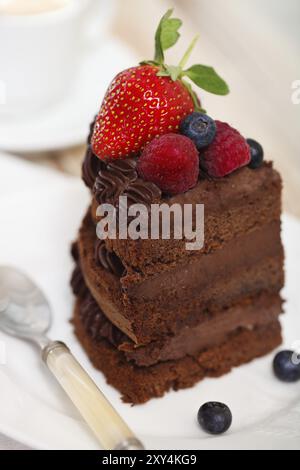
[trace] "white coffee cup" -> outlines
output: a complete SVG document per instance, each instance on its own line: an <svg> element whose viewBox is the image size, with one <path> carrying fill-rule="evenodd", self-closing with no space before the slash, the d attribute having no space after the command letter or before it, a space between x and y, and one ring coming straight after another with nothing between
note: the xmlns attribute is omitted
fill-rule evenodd
<svg viewBox="0 0 300 470"><path fill-rule="evenodd" d="M85 40L87 13L88 8L94 0L67 0L60 8L46 9L42 12L27 14L15 14L3 12L0 15L0 115L20 116L52 104L59 100L69 88L76 73L77 66L83 52L83 44Z"/></svg>

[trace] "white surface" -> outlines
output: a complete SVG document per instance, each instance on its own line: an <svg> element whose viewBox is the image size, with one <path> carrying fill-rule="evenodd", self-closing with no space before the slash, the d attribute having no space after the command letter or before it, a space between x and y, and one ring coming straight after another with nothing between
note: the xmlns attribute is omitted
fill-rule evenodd
<svg viewBox="0 0 300 470"><path fill-rule="evenodd" d="M29 448L23 444L16 441L7 436L0 434L0 451L3 450L28 450L31 448Z"/></svg>
<svg viewBox="0 0 300 470"><path fill-rule="evenodd" d="M280 449L300 448L300 384L288 385L280 383L272 375L271 366L273 354L237 369L223 378L206 380L191 389L167 394L163 399L154 400L143 406L130 407L120 401L118 392L106 384L102 374L94 369L74 337L70 323L73 301L68 282L73 265L69 256L69 243L73 240L88 202L88 194L80 181L58 175L0 156L0 223L1 229L0 262L15 265L27 271L45 291L52 304L54 319L51 337L66 341L76 356L130 426L145 441L147 448L162 449L181 449L258 448ZM0 365L0 432L34 448L47 449L97 449L97 443L69 401L41 362L32 346L0 333L0 339L6 350L6 364ZM286 307L287 315L283 318L285 346L290 347L300 338L300 298L299 293L300 261L300 222L290 217L284 216L284 241L287 252L287 286L283 295L288 301ZM197 409L207 400L219 400L228 404L233 411L233 425L228 434L217 438L208 436L199 429L196 420ZM14 184L13 191L8 186L13 180Z"/></svg>
<svg viewBox="0 0 300 470"><path fill-rule="evenodd" d="M78 72L72 79L68 91L59 103L33 114L26 114L18 119L10 119L0 115L0 149L17 153L47 151L59 149L83 143L86 141L89 125L99 108L106 90L113 77L121 70L134 65L139 62L133 51L116 38L108 37L96 47L92 47L85 55Z"/></svg>

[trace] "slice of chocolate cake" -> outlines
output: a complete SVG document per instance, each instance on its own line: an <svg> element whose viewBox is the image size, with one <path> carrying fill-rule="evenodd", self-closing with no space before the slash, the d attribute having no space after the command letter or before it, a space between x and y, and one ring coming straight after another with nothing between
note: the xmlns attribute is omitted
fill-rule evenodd
<svg viewBox="0 0 300 470"><path fill-rule="evenodd" d="M197 324L203 316L217 309L221 310L235 304L246 297L255 297L261 293L278 294L283 285L283 253L280 236L281 190L280 177L270 164L265 164L255 172L248 168L244 168L218 181L200 180L195 188L187 193L168 199L164 197L161 201L171 203L189 200L193 204L205 202L205 244L203 249L198 251L185 251L183 240L176 255L177 240L107 240L100 242L101 250L96 234L95 222L89 211L85 219L79 235L79 248L82 268L87 285L104 312L113 323L139 344L147 343L166 334L176 334L183 325ZM130 264L130 253L125 252L126 242L130 248L135 244L138 252L132 255L133 260L140 259L139 253L145 253L149 261L151 254L151 246L144 242L150 242L156 255L164 244L166 251L170 246L168 263L154 258L150 264L140 263L139 268ZM120 241L124 250L117 251L113 249ZM141 245L145 250L140 251Z"/></svg>
<svg viewBox="0 0 300 470"><path fill-rule="evenodd" d="M227 124L214 120L201 111L199 99L182 78L184 73L197 84L204 84L201 66L192 67L193 73L182 69L179 75L163 64L163 49L161 45L159 60L132 68L119 74L111 84L95 122L91 127L88 150L83 165L83 180L91 190L91 205L83 221L73 253L76 266L72 279L72 285L76 300L74 323L76 334L96 367L103 371L109 383L119 389L124 400L133 403L143 403L151 398L161 396L168 390L188 387L205 377L222 375L237 366L267 353L280 344L281 336L279 317L282 311L281 291L284 281L283 265L284 257L280 234L281 198L281 178L270 163L263 163L263 153L258 154L237 131ZM195 235L201 239L197 222L198 208L204 206L204 242L196 249L187 249L188 238L184 230L181 238L172 224L174 217L169 218L169 237L162 237L161 225L153 237L153 206L176 207L182 215L188 205L191 209L191 227ZM104 233L102 224L109 203L114 209L111 225L118 224L124 198L126 198L126 232ZM138 204L147 220L147 232L142 232L140 218L138 235L131 238L129 228L134 218L130 210ZM213 70L209 68L205 89L222 95L228 92L226 84ZM160 34L168 24L169 16L165 16L160 25ZM184 216L180 223L187 223Z"/></svg>

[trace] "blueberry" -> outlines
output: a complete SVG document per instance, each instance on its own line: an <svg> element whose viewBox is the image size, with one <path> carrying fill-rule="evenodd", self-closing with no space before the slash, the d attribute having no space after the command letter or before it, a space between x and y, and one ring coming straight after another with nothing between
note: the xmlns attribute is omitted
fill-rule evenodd
<svg viewBox="0 0 300 470"><path fill-rule="evenodd" d="M300 366L299 355L298 355L292 351L286 350L278 353L275 357L273 362L273 366L274 372L277 378L282 381L292 383L300 380Z"/></svg>
<svg viewBox="0 0 300 470"><path fill-rule="evenodd" d="M194 112L186 117L180 124L180 133L190 138L195 144L198 150L200 150L205 147L209 145L214 139L217 131L216 125L214 120L205 114L197 112Z"/></svg>
<svg viewBox="0 0 300 470"><path fill-rule="evenodd" d="M249 164L250 169L256 169L260 167L262 165L264 157L264 151L261 145L256 141L252 139L247 139L247 142L250 147L251 153L251 160Z"/></svg>
<svg viewBox="0 0 300 470"><path fill-rule="evenodd" d="M211 434L218 435L226 432L230 427L232 423L232 415L230 410L227 405L217 402L209 402L200 407L198 414L198 421L203 430Z"/></svg>

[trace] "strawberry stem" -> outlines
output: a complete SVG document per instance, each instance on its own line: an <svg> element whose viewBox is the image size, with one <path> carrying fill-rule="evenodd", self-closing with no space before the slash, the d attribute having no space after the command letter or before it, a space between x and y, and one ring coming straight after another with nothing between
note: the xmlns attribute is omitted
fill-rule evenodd
<svg viewBox="0 0 300 470"><path fill-rule="evenodd" d="M198 98L191 85L182 78L187 77L200 88L208 92L223 96L229 94L229 88L225 81L220 77L212 67L199 64L194 65L185 70L185 67L196 44L199 38L199 34L195 36L182 58L178 66L170 66L165 63L165 57L164 52L176 44L180 36L179 31L182 25L182 20L172 17L173 9L169 9L161 19L155 34L155 56L154 60L141 62L141 66L146 64L158 67L157 75L163 77L169 77L175 82L180 79L190 93L194 103L195 110L205 112L201 107Z"/></svg>
<svg viewBox="0 0 300 470"><path fill-rule="evenodd" d="M196 35L192 41L190 45L184 55L179 64L179 68L180 67L183 69L185 66L190 57L191 53L193 50L199 38L199 35Z"/></svg>

